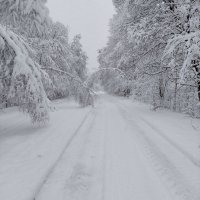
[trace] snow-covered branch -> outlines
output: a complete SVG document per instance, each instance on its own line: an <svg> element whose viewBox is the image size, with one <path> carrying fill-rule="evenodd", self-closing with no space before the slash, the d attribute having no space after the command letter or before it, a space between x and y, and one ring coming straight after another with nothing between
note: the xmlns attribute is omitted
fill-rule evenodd
<svg viewBox="0 0 200 200"><path fill-rule="evenodd" d="M1 62L0 60L1 66L0 71L4 72L2 75L3 79L2 79L4 87L9 89L4 95L6 97L6 101L10 101L13 105L18 105L21 110L29 114L33 122L44 122L48 120L49 102L42 84L41 75L38 67L35 63L31 58L27 50L27 46L24 45L24 41L20 39L20 37L14 33L5 29L5 28L0 26L0 35L1 43L4 42L4 45L1 45L1 52L0 50ZM8 60L8 54L11 57Z"/></svg>
<svg viewBox="0 0 200 200"><path fill-rule="evenodd" d="M92 89L88 87L79 79L72 74L68 72L58 69L52 68L44 68L44 67L40 69L45 70L49 71L48 70L54 71L58 73L64 74L75 81L76 82L86 89L90 92L94 94L95 96L96 94Z"/></svg>

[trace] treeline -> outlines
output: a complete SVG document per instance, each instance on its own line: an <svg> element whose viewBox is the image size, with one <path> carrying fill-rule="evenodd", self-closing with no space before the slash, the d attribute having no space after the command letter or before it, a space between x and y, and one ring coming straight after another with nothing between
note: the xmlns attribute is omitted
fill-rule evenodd
<svg viewBox="0 0 200 200"><path fill-rule="evenodd" d="M80 42L81 36L79 35L75 36L73 40L69 42L68 28L60 23L54 23L49 16L49 12L46 6L46 0L0 0L0 108L12 106L18 106L24 112L29 114L33 122L45 122L49 119L50 100L72 96L83 106L90 104L91 96L89 89L85 86L84 82L87 76L86 63L87 65L87 55L83 50Z"/></svg>
<svg viewBox="0 0 200 200"><path fill-rule="evenodd" d="M112 0L116 9L116 13L110 23L110 36L109 41L106 47L100 51L99 58L100 68L120 69L124 73L126 78L119 73L108 70L104 71L102 78L102 84L107 91L118 95L126 95L128 90L138 99L145 102L150 103L156 108L163 107L187 113L193 116L200 116L200 23L200 0L123 0Z"/></svg>

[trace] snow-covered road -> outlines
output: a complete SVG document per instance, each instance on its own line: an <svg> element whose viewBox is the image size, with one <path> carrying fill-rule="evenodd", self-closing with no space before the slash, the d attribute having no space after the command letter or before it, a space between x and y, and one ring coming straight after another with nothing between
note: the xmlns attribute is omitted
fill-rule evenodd
<svg viewBox="0 0 200 200"><path fill-rule="evenodd" d="M0 200L123 200L200 200L200 121L192 119L183 115L164 111L153 112L146 105L125 99L113 97L106 95L101 95L96 104L95 108L80 109L74 104L68 101L56 102L56 111L52 114L50 126L34 128L25 117L17 112L10 110L0 114Z"/></svg>

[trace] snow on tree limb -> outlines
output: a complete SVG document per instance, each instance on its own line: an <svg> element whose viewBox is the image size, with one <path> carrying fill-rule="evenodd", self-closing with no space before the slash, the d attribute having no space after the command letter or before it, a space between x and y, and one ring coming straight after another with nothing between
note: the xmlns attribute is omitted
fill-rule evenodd
<svg viewBox="0 0 200 200"><path fill-rule="evenodd" d="M70 73L59 69L51 68L42 68L43 70L47 70L54 71L58 73L64 74L69 77L75 82L78 83L79 87L78 87L76 92L75 94L75 98L79 103L80 105L84 107L89 105L93 105L94 101L94 96L96 96L96 93L77 77Z"/></svg>
<svg viewBox="0 0 200 200"><path fill-rule="evenodd" d="M51 68L42 68L42 70L50 70L60 73L64 74L69 77L73 79L74 81L78 83L83 87L88 90L92 93L95 94L95 92L90 88L85 85L82 81L77 78L79 77L76 77L72 74L68 72L62 70Z"/></svg>
<svg viewBox="0 0 200 200"><path fill-rule="evenodd" d="M6 82L4 79L4 87L8 88L6 95L8 101L12 102L13 105L17 105L24 112L28 113L33 123L40 122L46 122L49 118L48 111L49 113L49 101L47 97L42 84L40 71L38 67L30 57L26 47L21 39L14 33L5 29L5 27L0 26L0 38L4 40L6 46L0 51L0 55L2 58L2 64L4 63L6 65L0 65L1 67L0 69L6 78ZM6 60L8 59L3 57L10 52L10 60Z"/></svg>

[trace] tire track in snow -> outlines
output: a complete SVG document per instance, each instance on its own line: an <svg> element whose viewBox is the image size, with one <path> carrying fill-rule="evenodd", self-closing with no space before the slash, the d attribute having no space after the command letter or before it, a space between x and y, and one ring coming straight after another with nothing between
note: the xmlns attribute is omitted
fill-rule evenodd
<svg viewBox="0 0 200 200"><path fill-rule="evenodd" d="M107 147L107 140L108 130L107 132L108 128L107 129L108 125L107 123L108 123L107 115L106 114L106 119L104 119L105 121L105 129L104 138L103 153L103 174L102 189L102 199L100 200L106 200L106 181L107 183L106 174L106 169L107 161L106 163L107 159L106 151Z"/></svg>
<svg viewBox="0 0 200 200"><path fill-rule="evenodd" d="M85 137L85 141L81 149L75 148L81 152L77 158L71 163L71 167L69 166L64 162L63 165L70 169L71 168L71 172L66 174L65 178L66 180L64 191L63 199L68 198L71 200L85 200L94 199L98 200L102 199L101 196L102 185L101 178L102 163L101 159L103 155L102 148L101 150L103 137L101 129L97 130L97 123L99 126L99 122L96 118L100 115L94 117L94 119L89 127L86 131L87 133L87 137ZM71 154L74 151L72 150Z"/></svg>
<svg viewBox="0 0 200 200"><path fill-rule="evenodd" d="M128 123L129 126L137 130L133 133L136 133L137 139L140 145L139 147L144 153L144 154L153 166L157 174L158 174L162 181L171 192L175 199L173 200L199 200L200 198L200 193L191 186L185 178L183 174L179 172L175 165L169 160L166 154L162 152L158 146L151 140L143 130L140 125L137 124L137 122L129 117L129 112L124 105L117 105L125 121Z"/></svg>
<svg viewBox="0 0 200 200"><path fill-rule="evenodd" d="M195 157L185 150L179 145L175 142L173 141L168 137L163 132L148 121L144 118L139 116L137 117L150 128L158 135L167 142L175 149L179 152L185 157L193 164L197 167L199 167L200 169L200 160L197 160ZM127 106L123 105L124 109L125 107L126 111L129 109ZM122 104L120 104L121 105L122 107Z"/></svg>
<svg viewBox="0 0 200 200"><path fill-rule="evenodd" d="M56 168L59 162L62 158L66 151L69 147L73 141L77 136L87 120L92 112L91 110L90 112L85 115L87 116L85 116L80 124L74 133L68 141L66 145L63 149L63 150L57 159L52 166L47 172L43 180L40 184L36 190L33 198L31 199L33 200L37 200L37 196L39 195L42 190L43 187L50 177L53 172Z"/></svg>
<svg viewBox="0 0 200 200"><path fill-rule="evenodd" d="M162 131L157 128L145 119L141 117L140 119L152 129L160 136L164 139L172 146L178 151L181 153L190 161L195 165L198 167L200 167L200 160L198 160L193 156L182 148L176 143L174 142L168 137L163 133L162 132Z"/></svg>
<svg viewBox="0 0 200 200"><path fill-rule="evenodd" d="M72 143L64 154L62 158L56 166L54 170L37 197L37 200L50 199L71 199L69 200L97 199L102 200L101 196L102 186L103 152L102 148L104 143L104 129L103 123L99 123L100 119L103 119L97 113L95 108L95 113L87 121L81 129L80 133Z"/></svg>
<svg viewBox="0 0 200 200"><path fill-rule="evenodd" d="M81 195L81 199L87 199L91 188L92 178L93 180L93 175L91 171L91 167L88 162L87 164L83 161L86 154L88 156L91 151L90 150L87 154L87 149L90 142L91 137L93 128L96 120L97 115L95 112L95 114L91 120L89 126L82 132L80 133L84 135L84 138L77 138L78 140L82 140L82 142L77 144L73 143L72 148L76 147L75 148L75 151L78 152L78 157L74 156L75 160L74 161L70 161L71 166L66 165L66 161L60 164L66 167L66 169L69 167L71 171L70 173L66 173L70 176L64 176L65 181L63 196L63 200L66 196L70 198L70 200L74 199L78 200ZM69 152L74 152L71 148ZM67 158L67 155L63 156ZM77 142L77 139L76 141L73 142Z"/></svg>

